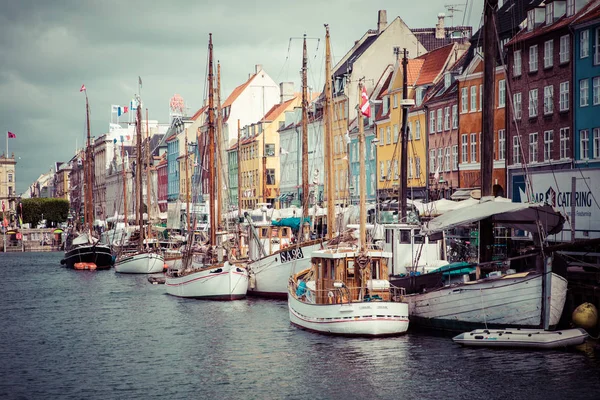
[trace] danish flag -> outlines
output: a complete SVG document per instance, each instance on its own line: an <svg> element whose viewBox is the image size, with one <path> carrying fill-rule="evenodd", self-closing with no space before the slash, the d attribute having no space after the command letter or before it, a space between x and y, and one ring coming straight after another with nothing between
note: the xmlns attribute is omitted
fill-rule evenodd
<svg viewBox="0 0 600 400"><path fill-rule="evenodd" d="M360 105L362 115L367 116L365 117L370 117L371 113L369 99L365 88L363 86L362 91L361 98L361 107Z"/></svg>

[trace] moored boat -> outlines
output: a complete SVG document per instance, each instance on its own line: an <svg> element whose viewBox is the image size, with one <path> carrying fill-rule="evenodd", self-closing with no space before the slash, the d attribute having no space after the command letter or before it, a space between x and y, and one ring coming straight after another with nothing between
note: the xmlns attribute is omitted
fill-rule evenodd
<svg viewBox="0 0 600 400"><path fill-rule="evenodd" d="M92 241L87 234L82 234L74 239L70 245L66 249L64 258L60 262L67 267L73 269L78 269L75 264L95 264L96 266L95 270L110 269L113 264L113 259L110 246Z"/></svg>
<svg viewBox="0 0 600 400"><path fill-rule="evenodd" d="M502 347L525 348L550 349L561 348L578 345L584 343L588 335L586 331L579 328L554 331L546 331L538 329L477 329L470 332L464 332L454 337L453 341L464 346L485 347Z"/></svg>
<svg viewBox="0 0 600 400"><path fill-rule="evenodd" d="M163 256L154 252L140 252L119 258L115 265L115 271L119 273L142 274L149 274L162 272L164 268L164 263Z"/></svg>
<svg viewBox="0 0 600 400"><path fill-rule="evenodd" d="M248 272L244 267L237 266L226 261L221 264L216 264L204 267L191 269L190 271L171 271L167 273L165 283L168 294L179 297L212 300L238 300L246 297L248 281Z"/></svg>

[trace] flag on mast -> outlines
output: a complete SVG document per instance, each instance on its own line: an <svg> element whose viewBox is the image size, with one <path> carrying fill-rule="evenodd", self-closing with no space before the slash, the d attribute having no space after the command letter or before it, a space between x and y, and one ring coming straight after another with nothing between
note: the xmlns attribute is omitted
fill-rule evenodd
<svg viewBox="0 0 600 400"><path fill-rule="evenodd" d="M7 137L10 139L11 138L16 138L16 134L15 134L12 132L8 131L7 133Z"/></svg>
<svg viewBox="0 0 600 400"><path fill-rule="evenodd" d="M86 91L86 88L84 84L83 83L80 89L80 92Z"/></svg>
<svg viewBox="0 0 600 400"><path fill-rule="evenodd" d="M361 99L362 97L361 103L361 107L360 105L362 115L363 115L369 118L371 114L369 99L366 90L363 86L362 90Z"/></svg>

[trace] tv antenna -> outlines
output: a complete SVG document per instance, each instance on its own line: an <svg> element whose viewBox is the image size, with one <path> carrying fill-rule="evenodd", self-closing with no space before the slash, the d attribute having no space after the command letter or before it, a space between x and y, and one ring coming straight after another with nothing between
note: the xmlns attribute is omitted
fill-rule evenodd
<svg viewBox="0 0 600 400"><path fill-rule="evenodd" d="M447 17L451 18L451 27L454 27L454 14L455 12L459 12L464 13L464 11L462 7L466 7L468 5L465 3L462 3L458 4L445 4L444 6L446 9L448 13Z"/></svg>

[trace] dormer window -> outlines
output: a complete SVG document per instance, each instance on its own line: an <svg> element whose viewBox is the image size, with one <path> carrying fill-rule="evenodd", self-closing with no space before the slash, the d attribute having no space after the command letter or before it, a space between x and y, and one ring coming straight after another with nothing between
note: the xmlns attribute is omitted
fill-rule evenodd
<svg viewBox="0 0 600 400"><path fill-rule="evenodd" d="M382 114L385 115L388 113L389 103L389 98L388 96L384 96L383 99L383 110Z"/></svg>
<svg viewBox="0 0 600 400"><path fill-rule="evenodd" d="M419 106L422 104L423 98L423 88L419 87L416 91L416 101L415 101L417 106Z"/></svg>
<svg viewBox="0 0 600 400"><path fill-rule="evenodd" d="M567 0L566 12L566 16L568 17L574 15L575 11L575 0Z"/></svg>
<svg viewBox="0 0 600 400"><path fill-rule="evenodd" d="M551 2L551 3L546 4L545 9L545 21L546 25L552 24L553 20L554 12L554 3Z"/></svg>
<svg viewBox="0 0 600 400"><path fill-rule="evenodd" d="M448 89L452 82L451 75L448 71L445 75L444 80L445 78L444 83L445 89Z"/></svg>
<svg viewBox="0 0 600 400"><path fill-rule="evenodd" d="M535 19L535 10L532 9L527 12L527 29L528 31L532 31L534 27Z"/></svg>

